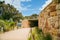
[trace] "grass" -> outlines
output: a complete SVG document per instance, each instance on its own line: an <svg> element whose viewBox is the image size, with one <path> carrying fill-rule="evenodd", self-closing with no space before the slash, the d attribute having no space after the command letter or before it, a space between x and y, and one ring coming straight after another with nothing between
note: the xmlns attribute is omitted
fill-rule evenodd
<svg viewBox="0 0 60 40"><path fill-rule="evenodd" d="M52 40L52 36L48 33L44 35L44 34L40 28L39 30L36 26L34 29L33 27L31 31L30 32L30 38L29 36L28 40Z"/></svg>

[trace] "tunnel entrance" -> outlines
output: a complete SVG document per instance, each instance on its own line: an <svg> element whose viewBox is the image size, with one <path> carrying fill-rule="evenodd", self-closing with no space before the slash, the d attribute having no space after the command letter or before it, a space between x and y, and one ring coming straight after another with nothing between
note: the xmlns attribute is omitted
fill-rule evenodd
<svg viewBox="0 0 60 40"><path fill-rule="evenodd" d="M38 27L38 20L29 20L29 23L30 27Z"/></svg>

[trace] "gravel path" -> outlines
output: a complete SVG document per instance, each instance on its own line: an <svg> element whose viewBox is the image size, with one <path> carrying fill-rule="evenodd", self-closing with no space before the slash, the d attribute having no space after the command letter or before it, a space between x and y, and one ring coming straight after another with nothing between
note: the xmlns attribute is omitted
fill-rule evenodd
<svg viewBox="0 0 60 40"><path fill-rule="evenodd" d="M7 32L3 34L0 34L0 40L27 40L28 39L28 35L30 31L30 28L24 28L20 29L12 31Z"/></svg>

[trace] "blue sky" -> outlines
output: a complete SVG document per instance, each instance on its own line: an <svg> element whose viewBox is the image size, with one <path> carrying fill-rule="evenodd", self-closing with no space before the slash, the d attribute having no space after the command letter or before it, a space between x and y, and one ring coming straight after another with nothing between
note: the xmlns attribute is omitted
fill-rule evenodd
<svg viewBox="0 0 60 40"><path fill-rule="evenodd" d="M6 5L8 3L12 5L18 10L19 10L20 13L21 11L24 16L28 16L36 13L37 14L39 14L48 4L52 2L52 0L5 0Z"/></svg>

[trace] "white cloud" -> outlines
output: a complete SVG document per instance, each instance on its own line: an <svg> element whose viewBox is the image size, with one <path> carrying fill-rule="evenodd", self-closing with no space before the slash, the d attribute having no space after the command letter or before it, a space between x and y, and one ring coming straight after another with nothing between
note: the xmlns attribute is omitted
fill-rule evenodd
<svg viewBox="0 0 60 40"><path fill-rule="evenodd" d="M52 2L52 0L47 0L44 5L41 5L43 6L39 8L39 10L43 10L46 6Z"/></svg>
<svg viewBox="0 0 60 40"><path fill-rule="evenodd" d="M31 5L27 5L26 7L31 7Z"/></svg>
<svg viewBox="0 0 60 40"><path fill-rule="evenodd" d="M4 1L5 0L0 0L0 1Z"/></svg>
<svg viewBox="0 0 60 40"><path fill-rule="evenodd" d="M17 11L18 9L21 13L22 10L27 10L27 8L26 7L22 7L21 4L21 2L28 2L32 0L5 0L6 5L8 3L12 5L16 8L17 8ZM27 7L29 7L28 5Z"/></svg>
<svg viewBox="0 0 60 40"><path fill-rule="evenodd" d="M13 7L17 8L17 10L21 11L19 10L21 7L20 0L5 0L5 2L6 4L10 3L8 4L15 6Z"/></svg>
<svg viewBox="0 0 60 40"><path fill-rule="evenodd" d="M24 4L21 4L22 8L21 6L22 9L20 9L24 11L29 10L29 8L32 6L30 5L25 6Z"/></svg>

